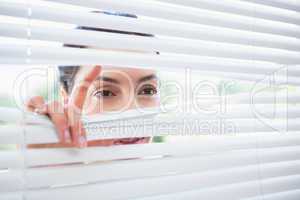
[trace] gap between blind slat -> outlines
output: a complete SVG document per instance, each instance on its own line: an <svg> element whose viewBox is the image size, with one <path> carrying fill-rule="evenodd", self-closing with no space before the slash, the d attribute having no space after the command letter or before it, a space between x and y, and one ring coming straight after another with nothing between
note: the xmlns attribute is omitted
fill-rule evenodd
<svg viewBox="0 0 300 200"><path fill-rule="evenodd" d="M101 14L95 14L67 8L63 6L57 7L47 7L39 5L31 4L31 8L32 12L31 19L51 20L52 21L76 24L83 26L96 27L110 29L129 31L155 34L170 35L188 38L199 38L199 33L203 33L203 30L211 29L216 29L216 32L227 32L219 30L217 26L214 28L214 24L207 23L207 20L203 20L203 24L201 23L197 24L193 23L183 23L176 21L171 21L152 18L129 19L125 17L108 16ZM228 22L220 25L219 27L230 28L226 30L235 29L246 30L246 31L266 33L281 35L291 37L299 37L300 27L292 25L282 27L274 21L271 23L264 22L260 25L254 24L254 20L247 21L236 18L234 18L240 20L240 25L232 26L232 23ZM4 15L27 18L27 4L8 2L0 6L0 14ZM72 13L76 11L76 15L71 16L67 13ZM184 30L177 28L184 26ZM222 20L227 19L223 17Z"/></svg>

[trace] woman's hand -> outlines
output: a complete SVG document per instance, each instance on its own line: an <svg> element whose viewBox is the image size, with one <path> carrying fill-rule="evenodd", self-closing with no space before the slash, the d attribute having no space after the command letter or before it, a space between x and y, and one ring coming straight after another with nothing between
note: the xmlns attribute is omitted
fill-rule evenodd
<svg viewBox="0 0 300 200"><path fill-rule="evenodd" d="M63 105L63 104L57 101L47 103L46 104L42 96L38 96L31 98L27 105L28 110L32 111L39 114L47 115L51 120L56 128L61 143L57 146L76 146L82 148L87 146L85 131L83 125L81 121L81 114L88 90L92 83L97 78L101 71L101 66L96 66L84 76L84 79L74 86L73 91L70 96L67 105Z"/></svg>

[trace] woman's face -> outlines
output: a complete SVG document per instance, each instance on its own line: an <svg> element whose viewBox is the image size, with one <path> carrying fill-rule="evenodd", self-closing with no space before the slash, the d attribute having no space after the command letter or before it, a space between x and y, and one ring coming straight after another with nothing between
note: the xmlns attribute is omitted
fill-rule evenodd
<svg viewBox="0 0 300 200"><path fill-rule="evenodd" d="M86 97L83 109L83 113L88 115L112 111L116 112L117 111L121 112L130 109L150 107L154 107L159 105L159 100L157 79L155 71L144 69L123 68L111 67L112 68L103 67L101 73L89 89ZM145 138L128 138L120 139L98 140L89 143L89 146L103 146L123 144L129 144L146 143L150 141L149 137ZM76 76L75 85L91 69L90 67L82 67Z"/></svg>

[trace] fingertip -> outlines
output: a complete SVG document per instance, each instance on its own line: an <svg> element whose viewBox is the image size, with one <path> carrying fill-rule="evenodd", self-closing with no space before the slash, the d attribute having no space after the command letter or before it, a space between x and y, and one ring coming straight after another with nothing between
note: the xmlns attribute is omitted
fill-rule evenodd
<svg viewBox="0 0 300 200"><path fill-rule="evenodd" d="M38 114L45 114L47 111L47 107L44 101L44 98L41 96L35 96L31 98L26 102L26 107L28 111L30 111L34 112Z"/></svg>
<svg viewBox="0 0 300 200"><path fill-rule="evenodd" d="M91 82L95 80L100 73L101 71L101 66L99 65L95 65L97 66L94 66L92 70L88 73L88 75L86 76L84 81L89 82Z"/></svg>
<svg viewBox="0 0 300 200"><path fill-rule="evenodd" d="M47 114L48 110L48 108L46 104L45 104L40 107L35 109L36 111L36 113L41 114Z"/></svg>
<svg viewBox="0 0 300 200"><path fill-rule="evenodd" d="M96 70L101 71L102 67L101 65L97 65L95 66Z"/></svg>

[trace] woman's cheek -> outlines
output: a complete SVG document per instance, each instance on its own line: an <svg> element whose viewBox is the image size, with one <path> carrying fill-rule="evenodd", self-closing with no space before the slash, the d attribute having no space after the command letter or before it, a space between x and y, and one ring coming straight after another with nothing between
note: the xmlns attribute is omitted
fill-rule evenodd
<svg viewBox="0 0 300 200"><path fill-rule="evenodd" d="M88 112L86 113L90 114L101 113L103 112L116 111L126 110L126 107L128 107L128 101L124 100L123 100L120 98L115 97L112 97L104 99L95 98L88 104L87 108L86 108Z"/></svg>
<svg viewBox="0 0 300 200"><path fill-rule="evenodd" d="M113 111L124 111L130 109L138 108L151 107L155 107L160 105L160 100L158 95L152 96L126 96L118 95L114 97L107 97L99 98L94 96L90 96L90 98L87 98L84 107L84 113L89 115L99 113Z"/></svg>
<svg viewBox="0 0 300 200"><path fill-rule="evenodd" d="M137 100L137 107L141 108L146 107L155 107L160 105L160 100L158 96L155 96L151 97L139 97Z"/></svg>

